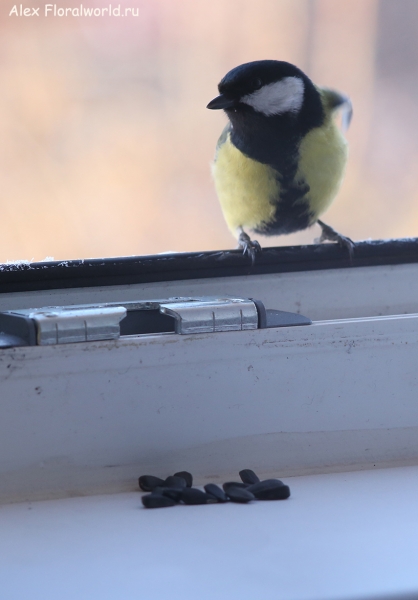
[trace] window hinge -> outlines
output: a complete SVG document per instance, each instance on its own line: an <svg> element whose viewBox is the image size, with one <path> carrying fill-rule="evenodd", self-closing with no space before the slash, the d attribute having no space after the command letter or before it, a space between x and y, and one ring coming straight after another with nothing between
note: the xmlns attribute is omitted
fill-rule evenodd
<svg viewBox="0 0 418 600"><path fill-rule="evenodd" d="M127 302L17 310L0 313L0 347L61 344L115 339L120 336L163 333L192 334L234 331L276 327L306 325L311 324L310 319L295 313L266 309L261 301L247 298L182 297L151 301L133 301Z"/></svg>
<svg viewBox="0 0 418 600"><path fill-rule="evenodd" d="M201 299L160 303L160 312L174 318L175 322L175 332L179 334L205 333L258 329L258 313L255 303L248 299L224 298L218 299L217 298Z"/></svg>

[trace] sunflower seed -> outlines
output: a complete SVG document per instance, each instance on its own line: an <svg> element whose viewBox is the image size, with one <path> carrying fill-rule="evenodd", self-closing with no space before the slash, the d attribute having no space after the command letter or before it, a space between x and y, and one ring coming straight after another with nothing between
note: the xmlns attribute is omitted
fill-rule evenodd
<svg viewBox="0 0 418 600"><path fill-rule="evenodd" d="M249 485L254 484L259 482L260 480L256 474L255 473L255 472L250 469L244 469L239 472L241 479L244 483Z"/></svg>
<svg viewBox="0 0 418 600"><path fill-rule="evenodd" d="M255 497L260 500L276 500L287 499L290 495L290 491L289 487L279 480L275 479L268 479L254 484L248 487L247 490L254 494Z"/></svg>
<svg viewBox="0 0 418 600"><path fill-rule="evenodd" d="M242 503L246 503L250 501L255 499L254 495L246 489L240 487L234 486L230 486L226 491L227 496L229 497L232 502Z"/></svg>
<svg viewBox="0 0 418 600"><path fill-rule="evenodd" d="M155 492L159 493L173 500L178 503L181 501L181 496L184 489L185 488L172 488L166 487L164 488L156 488Z"/></svg>
<svg viewBox="0 0 418 600"><path fill-rule="evenodd" d="M166 479L163 483L163 487L180 488L184 488L188 485L187 484L186 480L182 477L174 476L170 476L166 478Z"/></svg>
<svg viewBox="0 0 418 600"><path fill-rule="evenodd" d="M160 478L150 475L144 475L139 477L139 487L144 491L149 492L153 491L156 487L164 485L164 480L160 479Z"/></svg>
<svg viewBox="0 0 418 600"><path fill-rule="evenodd" d="M176 503L172 498L167 497L160 494L152 493L142 497L142 502L145 508L155 508L170 507L175 505Z"/></svg>
<svg viewBox="0 0 418 600"><path fill-rule="evenodd" d="M240 482L225 482L222 487L225 492L228 492L229 489L233 487L240 488L244 489L248 487L248 484Z"/></svg>
<svg viewBox="0 0 418 600"><path fill-rule="evenodd" d="M183 504L191 505L206 504L209 498L206 493L196 488L183 488L181 496L181 500L185 503Z"/></svg>
<svg viewBox="0 0 418 600"><path fill-rule="evenodd" d="M215 484L211 483L204 485L204 488L207 494L215 499L219 502L226 502L229 500L228 499L225 493L220 487Z"/></svg>
<svg viewBox="0 0 418 600"><path fill-rule="evenodd" d="M193 478L192 474L186 471L182 471L174 474L175 477L179 477L183 478L186 482L187 487L192 487L193 483Z"/></svg>

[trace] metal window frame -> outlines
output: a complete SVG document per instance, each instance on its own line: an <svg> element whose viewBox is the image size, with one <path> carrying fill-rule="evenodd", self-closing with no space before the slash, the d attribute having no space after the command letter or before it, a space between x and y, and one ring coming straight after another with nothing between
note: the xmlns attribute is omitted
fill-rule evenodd
<svg viewBox="0 0 418 600"><path fill-rule="evenodd" d="M266 247L258 254L254 266L247 256L243 256L241 250L229 250L208 252L176 253L142 256L87 259L26 263L22 262L0 265L0 294L18 292L59 289L122 285L219 277L230 277L319 270L342 269L387 265L418 263L418 238L364 241L356 243L353 261L348 258L347 251L336 244L327 244L299 246Z"/></svg>

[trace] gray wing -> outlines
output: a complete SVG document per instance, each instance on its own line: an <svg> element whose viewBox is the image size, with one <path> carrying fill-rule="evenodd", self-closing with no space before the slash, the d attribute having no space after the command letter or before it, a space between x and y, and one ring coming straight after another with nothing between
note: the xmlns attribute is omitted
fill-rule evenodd
<svg viewBox="0 0 418 600"><path fill-rule="evenodd" d="M223 130L217 142L215 154L215 162L216 160L217 154L220 148L225 142L229 133L230 133L231 129L231 123L228 123Z"/></svg>

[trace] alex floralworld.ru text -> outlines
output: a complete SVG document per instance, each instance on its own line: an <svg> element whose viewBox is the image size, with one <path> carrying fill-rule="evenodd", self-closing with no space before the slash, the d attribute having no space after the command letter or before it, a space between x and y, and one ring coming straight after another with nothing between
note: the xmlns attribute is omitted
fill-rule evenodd
<svg viewBox="0 0 418 600"><path fill-rule="evenodd" d="M57 17L70 17L113 16L117 17L126 16L139 16L139 7L133 8L125 7L122 9L120 5L113 6L110 4L106 7L100 7L93 8L80 5L76 7L59 7L55 4L46 4L42 7L25 7L21 4L13 6L9 13L9 16L26 17L52 16Z"/></svg>

